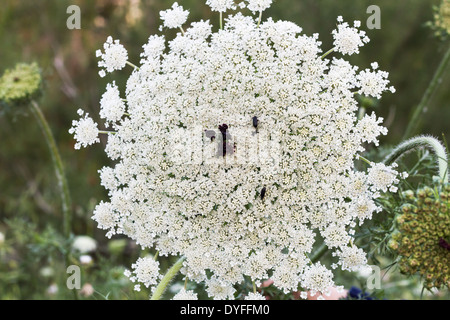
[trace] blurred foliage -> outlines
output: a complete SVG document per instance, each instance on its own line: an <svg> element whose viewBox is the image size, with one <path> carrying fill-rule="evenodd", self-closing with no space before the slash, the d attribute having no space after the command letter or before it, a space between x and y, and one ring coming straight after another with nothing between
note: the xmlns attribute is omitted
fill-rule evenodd
<svg viewBox="0 0 450 320"><path fill-rule="evenodd" d="M43 68L44 92L40 104L55 135L66 169L72 197L74 215L72 231L75 235L89 235L97 240L98 248L90 265L82 267L83 283L91 283L96 291L88 298L101 299L148 299L148 291L134 292L132 283L123 278L123 269L128 268L142 252L130 240L118 238L119 243L111 244L90 218L93 207L107 195L100 185L97 170L110 163L99 146L74 152L74 142L68 131L79 107L94 115L98 115L99 101L107 83L113 80L123 89L129 72L117 72L103 79L99 78L95 50L100 48L109 34L123 43L128 50L130 61L138 63L141 48L151 34L164 33L170 39L175 34L170 30L158 31L160 10L169 8L174 0L71 0L43 0L39 1L3 0L0 15L0 73L20 62L36 62ZM21 114L6 114L0 117L0 232L5 233L6 239L0 246L0 299L72 298L73 293L64 288L67 277L63 256L68 247L60 235L62 213L53 169L47 147L33 118L25 112ZM276 0L273 6L262 16L293 21L299 24L307 34L319 33L325 52L332 46L331 30L335 28L337 16L342 15L346 21L361 20L364 24L369 16L366 12L368 5L377 4L381 9L381 30L367 30L371 42L362 49L360 55L350 57L351 62L363 68L369 67L371 62L378 61L381 69L390 71L390 80L397 90L397 94L388 94L380 101L363 101L368 113L374 110L386 119L385 123L390 133L382 139L382 145L388 146L398 143L405 130L414 107L418 104L449 44L434 37L434 31L425 25L433 19L433 6L439 5L440 0L374 0ZM422 118L420 132L449 139L450 99L450 78L447 70L439 88ZM189 22L209 18L217 27L219 15L211 13L202 0L177 0L182 5L190 10ZM67 6L75 4L81 8L81 30L67 30ZM420 296L411 291L394 289L389 298L411 298ZM381 243L390 227L388 218L384 224L378 225ZM352 275L341 275L351 285L360 285ZM162 259L162 267L166 268L172 261ZM372 258L387 252L377 249ZM411 160L406 166L412 169L417 161ZM179 278L172 287L183 285ZM377 152L370 159L381 155ZM74 253L71 259L79 259ZM55 285L60 288L55 294Z"/></svg>

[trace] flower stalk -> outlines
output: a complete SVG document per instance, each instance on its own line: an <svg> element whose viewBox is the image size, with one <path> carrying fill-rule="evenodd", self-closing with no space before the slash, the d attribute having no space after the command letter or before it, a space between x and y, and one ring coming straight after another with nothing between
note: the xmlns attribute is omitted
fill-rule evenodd
<svg viewBox="0 0 450 320"><path fill-rule="evenodd" d="M58 185L60 189L60 193L62 205L63 219L63 233L66 239L70 237L71 229L71 201L69 189L66 177L65 175L63 163L59 152L53 135L51 130L45 117L36 101L32 100L30 106L31 111L35 117L39 124L44 135L46 141L49 148L56 175L58 181Z"/></svg>
<svg viewBox="0 0 450 320"><path fill-rule="evenodd" d="M310 259L313 264L319 261L322 256L328 251L328 248L324 241L317 250L311 255Z"/></svg>
<svg viewBox="0 0 450 320"><path fill-rule="evenodd" d="M186 257L182 257L176 261L174 265L170 268L161 280L150 299L152 300L159 300L169 284L179 271L181 268Z"/></svg>
<svg viewBox="0 0 450 320"><path fill-rule="evenodd" d="M420 136L405 141L397 146L384 160L384 164L389 165L391 164L410 151L414 150L421 147L426 147L430 149L435 155L437 159L437 163L439 172L439 177L441 182L445 184L449 182L448 173L448 158L445 149L439 141L435 138L427 136Z"/></svg>
<svg viewBox="0 0 450 320"><path fill-rule="evenodd" d="M408 138L413 135L418 126L420 120L425 108L429 103L435 92L441 83L441 79L449 63L450 59L450 47L449 47L442 60L421 100L415 109L412 116L404 135L403 140Z"/></svg>

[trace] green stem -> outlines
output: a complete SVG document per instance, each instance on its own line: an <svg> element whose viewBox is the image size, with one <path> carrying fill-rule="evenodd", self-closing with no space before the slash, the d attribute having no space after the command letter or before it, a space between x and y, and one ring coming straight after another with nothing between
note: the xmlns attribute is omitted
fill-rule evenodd
<svg viewBox="0 0 450 320"><path fill-rule="evenodd" d="M437 159L437 163L439 170L439 174L440 180L444 183L449 183L448 172L448 160L447 155L445 149L440 142L436 138L425 136L419 136L405 141L397 146L383 161L386 165L390 165L402 156L408 152L415 149L422 147L427 147L433 151Z"/></svg>
<svg viewBox="0 0 450 320"><path fill-rule="evenodd" d="M450 47L445 54L429 85L420 102L415 109L411 118L408 125L402 140L404 140L408 138L414 134L417 128L422 116L424 108L428 105L434 93L441 83L441 79L444 72L450 60Z"/></svg>
<svg viewBox="0 0 450 320"><path fill-rule="evenodd" d="M31 101L31 110L38 122L41 128L50 151L58 182L62 204L63 222L63 234L67 240L70 236L71 232L71 202L69 189L66 177L62 160L55 141L54 137L50 128L39 106L35 101Z"/></svg>
<svg viewBox="0 0 450 320"><path fill-rule="evenodd" d="M326 53L321 56L321 59L325 58L327 56L335 50L335 47L332 48L326 52Z"/></svg>
<svg viewBox="0 0 450 320"><path fill-rule="evenodd" d="M262 20L262 11L260 11L259 14L258 22L257 27L259 27Z"/></svg>
<svg viewBox="0 0 450 320"><path fill-rule="evenodd" d="M135 69L139 70L139 67L128 61L126 61L126 64L134 68Z"/></svg>
<svg viewBox="0 0 450 320"><path fill-rule="evenodd" d="M45 117L36 101L32 100L30 107L31 111L37 120L45 138L47 144L49 148L59 187L62 205L63 221L63 229L62 231L65 239L69 239L71 235L71 201L69 189L62 160L53 135L50 127ZM66 265L71 265L71 259L70 250L68 247L64 256ZM74 300L79 300L78 290L73 290Z"/></svg>
<svg viewBox="0 0 450 320"><path fill-rule="evenodd" d="M179 271L181 268L185 259L185 257L181 257L167 272L161 280L160 282L156 288L151 298L151 300L159 300L169 284Z"/></svg>
<svg viewBox="0 0 450 320"><path fill-rule="evenodd" d="M367 163L367 164L372 166L372 162L364 157L359 155L358 154L359 159Z"/></svg>
<svg viewBox="0 0 450 320"><path fill-rule="evenodd" d="M220 23L220 28L222 31L223 27L223 21L222 23L223 17L223 13L222 12L218 13L220 14L219 18L220 20L219 25Z"/></svg>
<svg viewBox="0 0 450 320"><path fill-rule="evenodd" d="M323 242L317 250L311 255L310 259L312 263L316 263L328 250L328 248L324 242Z"/></svg>

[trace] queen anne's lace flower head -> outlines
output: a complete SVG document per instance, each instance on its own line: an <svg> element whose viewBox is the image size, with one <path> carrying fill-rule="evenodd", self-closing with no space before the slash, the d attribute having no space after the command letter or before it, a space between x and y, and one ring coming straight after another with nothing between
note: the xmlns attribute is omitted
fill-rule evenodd
<svg viewBox="0 0 450 320"><path fill-rule="evenodd" d="M369 42L369 39L364 31L358 29L361 25L360 21L354 21L354 27L352 27L346 22L344 22L341 16L338 19L338 29L333 31L332 33L334 40L334 44L336 51L340 52L346 55L350 55L359 53L359 48L363 46L364 44Z"/></svg>
<svg viewBox="0 0 450 320"><path fill-rule="evenodd" d="M177 294L176 293L172 299L173 300L198 300L198 297L196 293L192 290L185 290L183 287Z"/></svg>
<svg viewBox="0 0 450 320"><path fill-rule="evenodd" d="M220 12L224 12L231 9L236 9L236 7L234 1L235 0L206 0L206 4L210 7L212 11Z"/></svg>
<svg viewBox="0 0 450 320"><path fill-rule="evenodd" d="M132 265L133 271L126 270L125 275L129 277L132 282L136 282L144 284L144 286L148 288L150 286L157 284L159 279L162 277L159 271L159 262L152 257L147 257L143 258L139 258L136 263Z"/></svg>
<svg viewBox="0 0 450 320"><path fill-rule="evenodd" d="M262 293L257 292L253 293L255 292L250 292L245 298L245 300L266 300L266 297L261 294Z"/></svg>
<svg viewBox="0 0 450 320"><path fill-rule="evenodd" d="M128 58L128 52L120 42L119 40L114 40L110 35L106 41L104 45L104 52L97 50L96 56L102 59L98 62L98 66L104 68L98 74L102 77L106 76L106 72L110 73L116 70L120 70L124 68L127 62Z"/></svg>
<svg viewBox="0 0 450 320"><path fill-rule="evenodd" d="M103 95L100 102L100 117L106 120L107 124L110 122L115 122L121 119L125 111L125 102L121 99L118 88L114 81L112 84L108 84L106 91Z"/></svg>
<svg viewBox="0 0 450 320"><path fill-rule="evenodd" d="M248 0L248 3L247 8L253 12L261 12L265 10L270 7L273 1L274 0Z"/></svg>
<svg viewBox="0 0 450 320"><path fill-rule="evenodd" d="M378 143L377 136L387 133L380 119L371 114L358 121L356 93L378 95L388 90L384 73L377 81L365 81L369 76L342 58L323 59L318 35L308 36L293 22L268 20L262 22L237 12L227 17L222 31L213 32L209 21L196 22L166 44L164 36L151 36L143 48L140 67L134 70L128 80L123 101L116 84L110 84L102 98L100 115L116 133L108 135L106 153L116 164L100 170L101 184L108 190L109 200L101 202L95 209L93 218L109 237L115 234L126 234L144 248L154 247L162 255L182 255L186 258L181 272L191 281L205 283L208 295L216 299L232 299L236 292L234 285L251 278L257 285L270 276L275 286L286 292L297 290L299 283L306 290L324 293L334 284L331 268L310 259L318 234L334 252L335 265L351 271L366 263L364 253L351 243L355 225L369 218L380 209L373 199L396 182L394 172L388 177L374 165L369 173L355 171L354 162L364 150L363 143ZM346 54L357 53L359 47L368 41L357 23L352 28L342 21L334 33L336 50ZM98 131L91 118L81 118L72 129L78 146L92 144ZM158 278L156 261L139 260L134 267L133 281L153 285ZM175 28L186 22L187 12L176 5L161 14L165 26ZM267 8L271 1L249 0L248 5L251 10L260 11ZM231 6L231 2L208 0L214 10L221 12Z"/></svg>
<svg viewBox="0 0 450 320"><path fill-rule="evenodd" d="M172 6L172 8L167 10L163 11L160 12L160 16L164 26L170 29L177 28L181 27L187 20L189 14L189 10L183 10L183 7L179 5L176 1Z"/></svg>
<svg viewBox="0 0 450 320"><path fill-rule="evenodd" d="M92 144L100 142L98 135L99 135L98 124L94 122L87 112L84 117L79 120L72 120L72 128L69 129L69 133L74 135L74 138L78 141L75 145L75 149L80 149L81 147L85 147ZM84 116L84 111L80 108L77 113L81 116Z"/></svg>

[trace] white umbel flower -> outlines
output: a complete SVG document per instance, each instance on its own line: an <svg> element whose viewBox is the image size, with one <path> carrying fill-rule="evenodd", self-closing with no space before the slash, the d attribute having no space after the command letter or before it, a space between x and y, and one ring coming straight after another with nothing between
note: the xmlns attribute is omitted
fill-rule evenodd
<svg viewBox="0 0 450 320"><path fill-rule="evenodd" d="M342 246L335 254L339 259L339 263L342 267L342 270L354 271L358 271L364 269L368 267L367 262L366 253L361 249L354 246Z"/></svg>
<svg viewBox="0 0 450 320"><path fill-rule="evenodd" d="M210 6L211 10L213 11L220 12L224 12L230 9L235 9L236 7L234 3L234 0L207 0L206 3L206 5Z"/></svg>
<svg viewBox="0 0 450 320"><path fill-rule="evenodd" d="M72 244L72 248L77 251L81 253L86 253L91 252L96 250L97 246L97 245L96 241L92 238L88 236L76 236Z"/></svg>
<svg viewBox="0 0 450 320"><path fill-rule="evenodd" d="M69 133L74 135L77 142L74 147L78 149L100 142L98 135L99 135L98 125L93 120L87 112L84 117L79 120L72 120L72 126L69 130ZM78 113L80 116L84 116L84 111L79 108Z"/></svg>
<svg viewBox="0 0 450 320"><path fill-rule="evenodd" d="M369 69L366 69L362 71L357 75L357 79L359 82L360 89L357 93L367 96L371 96L380 99L383 92L388 90L394 93L395 91L394 87L388 87L389 81L387 78L389 74L388 72L376 70L378 67L378 63L372 63L372 67L373 71Z"/></svg>
<svg viewBox="0 0 450 320"><path fill-rule="evenodd" d="M177 294L173 296L172 300L198 300L198 298L197 293L196 293L192 290L185 290L183 287Z"/></svg>
<svg viewBox="0 0 450 320"><path fill-rule="evenodd" d="M145 287L149 288L147 287L157 284L162 277L162 276L159 272L159 262L152 257L147 257L143 258L140 258L132 265L133 271L129 271L124 274L129 277L132 282L136 282L143 283Z"/></svg>
<svg viewBox="0 0 450 320"><path fill-rule="evenodd" d="M368 180L374 190L386 192L389 190L393 192L397 190L395 186L399 181L398 179L399 173L394 169L397 165L395 163L389 167L382 163L372 163L372 165L368 171Z"/></svg>
<svg viewBox="0 0 450 320"><path fill-rule="evenodd" d="M109 199L100 203L95 209L93 218L100 228L108 230L107 236L124 233L143 248L155 248L163 256L182 256L186 259L180 272L195 282L205 284L208 295L216 299L234 299L235 286L248 278L257 284L271 276L276 287L286 292L296 290L300 282L305 291L312 290L323 293L333 285L333 272L321 263L312 264L310 257L319 234L331 251L338 251L350 242L356 223L369 219L380 209L374 201L380 191L397 182L376 180L364 171L356 172L355 159L365 151L364 142L378 144L378 136L387 132L375 115L358 120L355 92L366 85L358 75L358 68L343 59L323 59L318 35L306 36L300 27L291 22L267 20L262 22L239 12L228 16L222 29L214 33L208 20L197 22L166 43L163 37L152 35L143 47L141 65L129 77L123 97L126 101L126 117L119 117L124 107L115 110L109 103L120 98L113 83L103 101L102 115L115 133L108 136L105 154L116 163L100 170L101 183L107 190ZM334 33L337 49L346 54L355 53L367 40L364 34L340 20L340 28ZM162 14L164 27L180 27L186 20L188 13L176 4ZM159 276L155 273L148 279L135 275L134 280L151 286ZM255 11L264 10L270 2L248 1ZM210 0L217 10L225 10L230 3ZM336 266L346 267L349 263L337 261Z"/></svg>
<svg viewBox="0 0 450 320"><path fill-rule="evenodd" d="M359 30L358 29L360 26L360 21L354 21L354 27L350 27L348 23L343 21L341 15L338 19L338 28L332 32L333 37L334 41L335 50L341 53L346 55L350 55L359 53L359 48L363 46L364 44L369 42L369 39L366 35L365 31Z"/></svg>
<svg viewBox="0 0 450 320"><path fill-rule="evenodd" d="M114 40L110 35L104 44L104 52L97 49L96 56L102 59L98 62L98 66L105 69L99 72L100 76L103 77L106 75L105 71L109 73L113 72L115 70L120 70L124 68L126 64L128 59L128 55L127 51L124 47L119 40Z"/></svg>
<svg viewBox="0 0 450 320"><path fill-rule="evenodd" d="M183 7L179 5L176 1L172 6L172 8L160 12L160 17L163 22L164 27L166 27L170 29L177 28L181 27L187 20L189 14L189 10L183 10Z"/></svg>
<svg viewBox="0 0 450 320"><path fill-rule="evenodd" d="M303 288L309 288L311 296L317 293L325 294L325 295L329 294L329 289L334 286L333 273L324 266L319 263L314 264L314 265L306 267L304 272L302 276L301 283Z"/></svg>
<svg viewBox="0 0 450 320"><path fill-rule="evenodd" d="M100 117L104 119L108 122L115 122L121 119L125 111L125 104L120 96L119 90L114 81L112 84L108 84L106 91L102 96L100 103Z"/></svg>
<svg viewBox="0 0 450 320"><path fill-rule="evenodd" d="M274 0L248 0L248 3L247 8L253 12L253 13L257 12L261 12L269 8L271 5L273 1Z"/></svg>
<svg viewBox="0 0 450 320"><path fill-rule="evenodd" d="M245 300L266 300L266 297L261 294L262 293L256 292L250 292L245 298Z"/></svg>

